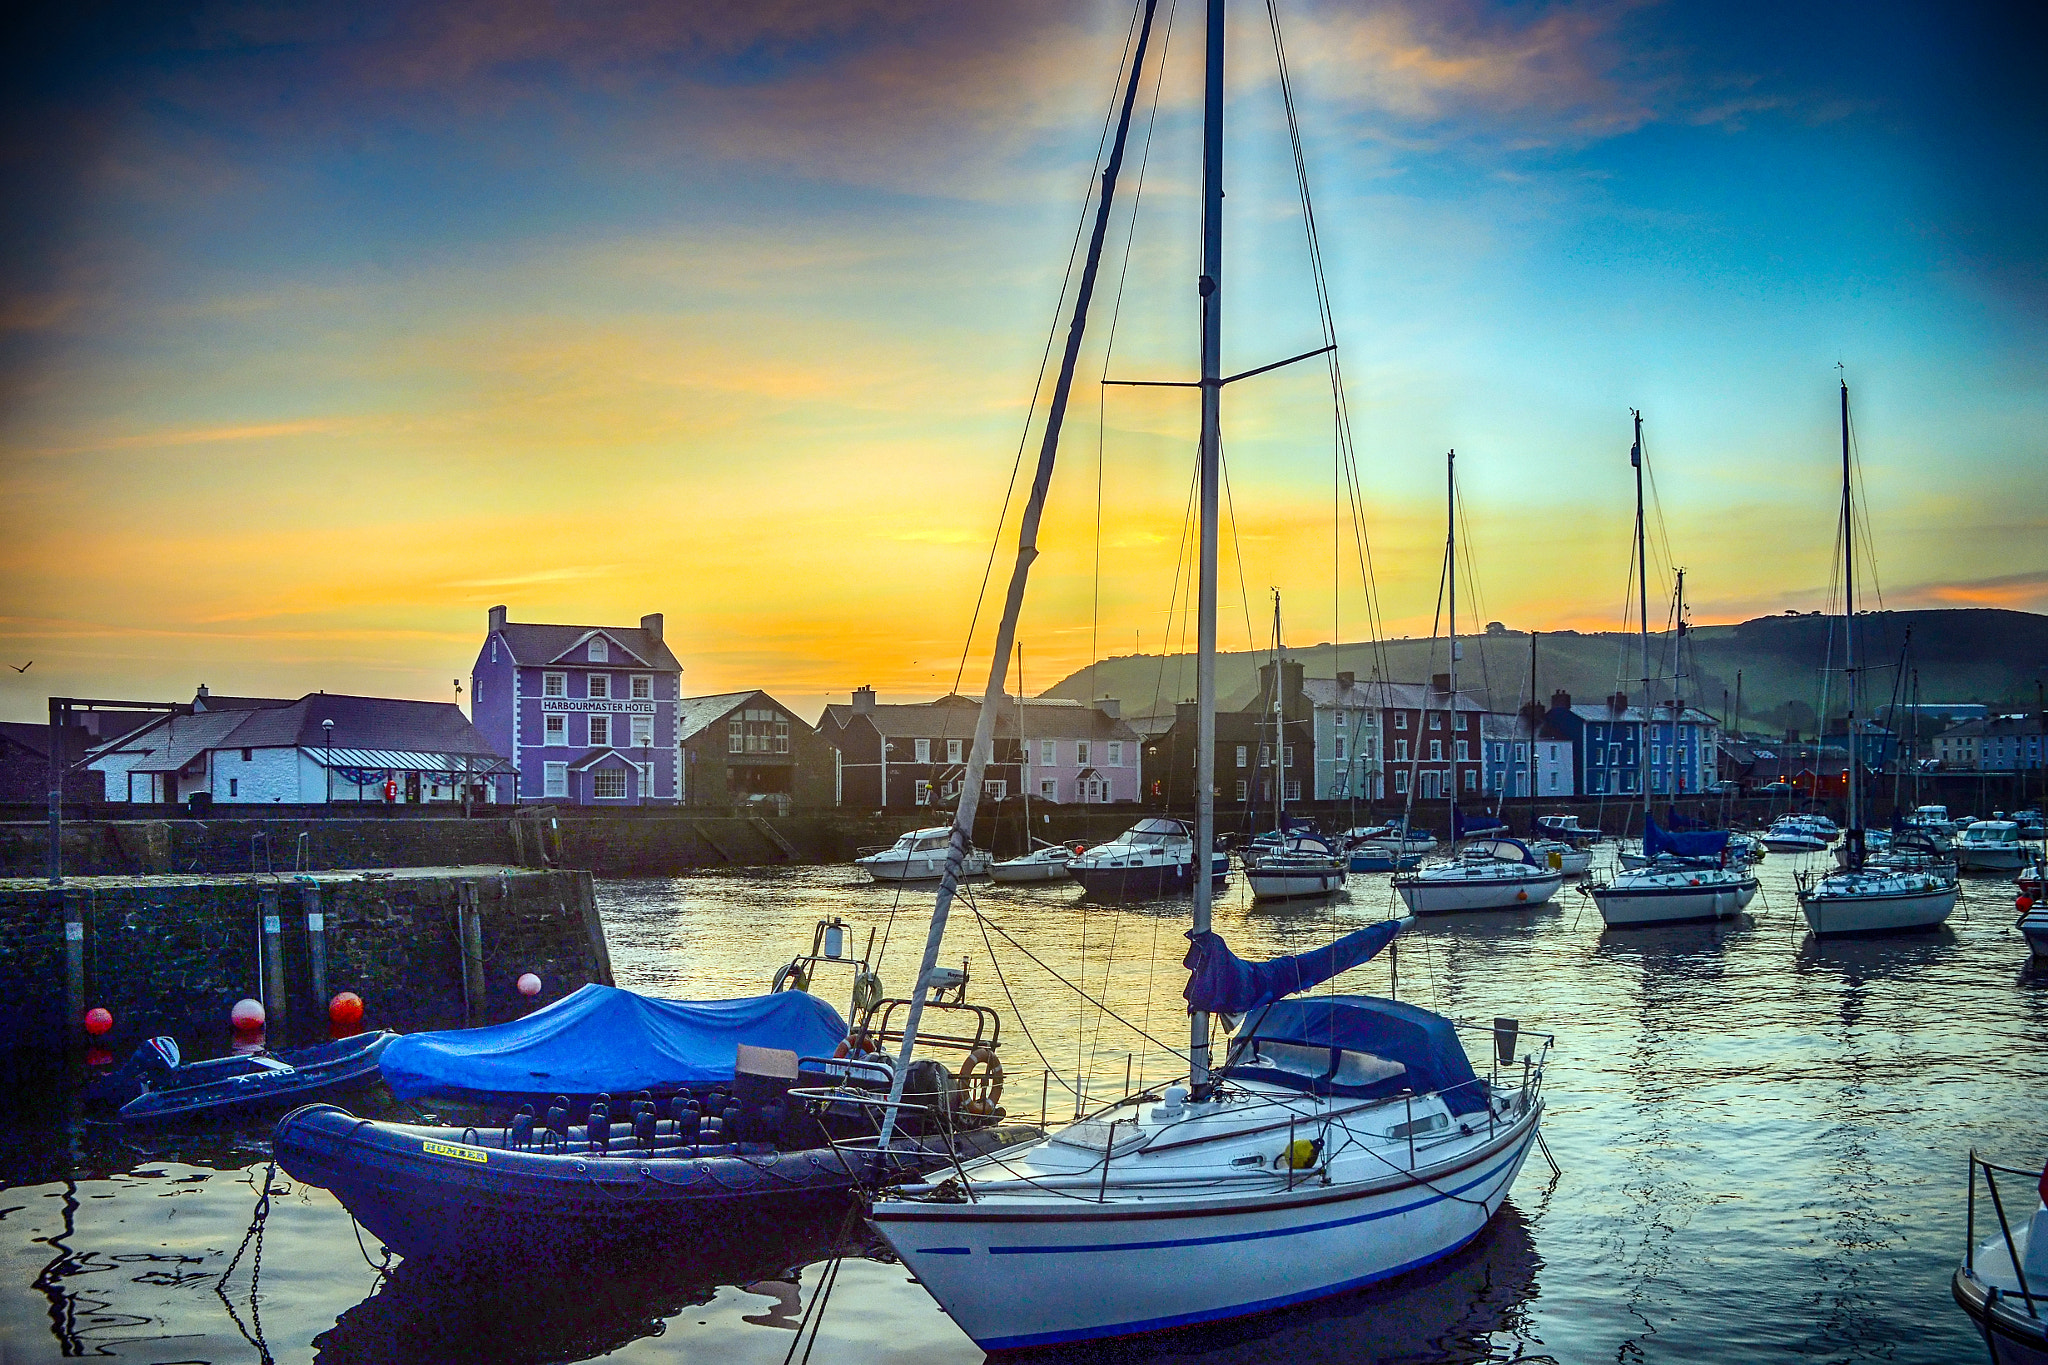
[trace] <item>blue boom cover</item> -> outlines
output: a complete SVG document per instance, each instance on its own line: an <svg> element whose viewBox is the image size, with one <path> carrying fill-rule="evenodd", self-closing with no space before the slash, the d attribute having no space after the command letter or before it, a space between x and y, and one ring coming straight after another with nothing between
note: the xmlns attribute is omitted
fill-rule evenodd
<svg viewBox="0 0 2048 1365"><path fill-rule="evenodd" d="M402 1099L433 1095L486 1098L553 1093L577 1095L675 1090L733 1079L738 1044L790 1050L801 1056L829 1056L848 1033L846 1022L831 1005L799 989L734 1000L693 1002L654 999L620 988L590 984L522 1019L489 1027L401 1036L386 1049L379 1064L388 1086Z"/></svg>

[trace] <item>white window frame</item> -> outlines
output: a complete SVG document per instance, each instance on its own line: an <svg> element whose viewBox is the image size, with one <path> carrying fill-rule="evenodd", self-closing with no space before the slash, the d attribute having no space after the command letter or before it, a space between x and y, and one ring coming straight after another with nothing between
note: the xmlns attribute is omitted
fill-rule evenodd
<svg viewBox="0 0 2048 1365"><path fill-rule="evenodd" d="M1078 740L1075 746L1077 767L1087 767L1091 761L1091 743L1086 740Z"/></svg>
<svg viewBox="0 0 2048 1365"><path fill-rule="evenodd" d="M1339 734L1334 737L1334 760L1343 761L1347 759L1347 735Z"/></svg>
<svg viewBox="0 0 2048 1365"><path fill-rule="evenodd" d="M745 752L746 733L744 720L737 715L727 721L728 753L735 754Z"/></svg>
<svg viewBox="0 0 2048 1365"><path fill-rule="evenodd" d="M568 743L567 737L566 714L548 714L543 717L543 747L567 747Z"/></svg>
<svg viewBox="0 0 2048 1365"><path fill-rule="evenodd" d="M914 789L914 804L921 806L932 804L932 783L926 779L916 779Z"/></svg>
<svg viewBox="0 0 2048 1365"><path fill-rule="evenodd" d="M1461 739L1455 741L1456 761L1461 762L1470 762L1470 740Z"/></svg>
<svg viewBox="0 0 2048 1365"><path fill-rule="evenodd" d="M1236 768L1243 769L1248 767L1249 749L1247 745L1236 745L1235 749L1236 757Z"/></svg>
<svg viewBox="0 0 2048 1365"><path fill-rule="evenodd" d="M1040 756L1040 765L1044 767L1053 767L1057 765L1057 742L1051 739L1041 740L1039 748Z"/></svg>
<svg viewBox="0 0 2048 1365"><path fill-rule="evenodd" d="M566 696L566 671L549 671L543 673L542 697L558 698Z"/></svg>
<svg viewBox="0 0 2048 1365"><path fill-rule="evenodd" d="M921 764L931 764L931 740L927 738L919 738L914 741L914 762ZM928 804L928 800L922 800L918 804Z"/></svg>
<svg viewBox="0 0 2048 1365"><path fill-rule="evenodd" d="M1286 784L1286 799L1290 801L1300 801L1300 783L1298 779L1287 779Z"/></svg>
<svg viewBox="0 0 2048 1365"><path fill-rule="evenodd" d="M544 762L543 767L543 796L567 798L568 792L568 764L564 762Z"/></svg>
<svg viewBox="0 0 2048 1365"><path fill-rule="evenodd" d="M1395 712L1395 729L1405 731L1408 729L1408 716L1405 710Z"/></svg>
<svg viewBox="0 0 2048 1365"><path fill-rule="evenodd" d="M632 747L643 748L651 748L653 744L653 716L635 716L629 717L630 725L630 738Z"/></svg>
<svg viewBox="0 0 2048 1365"><path fill-rule="evenodd" d="M1443 762L1442 740L1431 740L1430 762Z"/></svg>
<svg viewBox="0 0 2048 1365"><path fill-rule="evenodd" d="M1407 739L1398 739L1396 742L1395 763L1407 763L1410 757ZM1405 794L1405 785L1401 790Z"/></svg>
<svg viewBox="0 0 2048 1365"><path fill-rule="evenodd" d="M790 752L790 733L789 722L785 719L779 719L774 722L774 752L778 754L786 754Z"/></svg>
<svg viewBox="0 0 2048 1365"><path fill-rule="evenodd" d="M1123 766L1123 746L1122 741L1107 741L1107 766L1114 767Z"/></svg>
<svg viewBox="0 0 2048 1365"><path fill-rule="evenodd" d="M592 673L587 676L587 695L592 698L610 699L611 695L610 687L611 679L609 675L604 673Z"/></svg>
<svg viewBox="0 0 2048 1365"><path fill-rule="evenodd" d="M630 698L634 700L651 700L653 696L652 686L653 680L652 675L642 674L631 675L629 686Z"/></svg>
<svg viewBox="0 0 2048 1365"><path fill-rule="evenodd" d="M611 717L607 715L593 715L588 718L587 747L612 747L611 734ZM598 738L600 731L604 737Z"/></svg>
<svg viewBox="0 0 2048 1365"><path fill-rule="evenodd" d="M587 657L591 662L600 663L609 662L608 640L604 637L598 636L591 639L588 646Z"/></svg>
<svg viewBox="0 0 2048 1365"><path fill-rule="evenodd" d="M964 758L963 750L964 742L958 739L947 739L946 744L946 763L954 765L962 763Z"/></svg>
<svg viewBox="0 0 2048 1365"><path fill-rule="evenodd" d="M604 768L591 771L593 800L628 800L630 790L626 770L619 768ZM618 789L616 793L603 792L600 787L610 785L615 779Z"/></svg>
<svg viewBox="0 0 2048 1365"><path fill-rule="evenodd" d="M1249 783L1243 779L1238 779L1235 784L1235 801L1240 804L1247 803L1249 796Z"/></svg>
<svg viewBox="0 0 2048 1365"><path fill-rule="evenodd" d="M1057 801L1057 780L1053 778L1045 778L1040 781L1040 793L1043 800Z"/></svg>
<svg viewBox="0 0 2048 1365"><path fill-rule="evenodd" d="M1396 795L1406 795L1409 788L1407 769L1397 769L1394 775L1394 786Z"/></svg>
<svg viewBox="0 0 2048 1365"><path fill-rule="evenodd" d="M1000 800L1006 799L1007 793L1007 781L1002 779L984 779L983 786L983 795L985 799Z"/></svg>
<svg viewBox="0 0 2048 1365"><path fill-rule="evenodd" d="M1334 727L1337 729L1343 729L1347 728L1347 712L1341 709L1334 712Z"/></svg>

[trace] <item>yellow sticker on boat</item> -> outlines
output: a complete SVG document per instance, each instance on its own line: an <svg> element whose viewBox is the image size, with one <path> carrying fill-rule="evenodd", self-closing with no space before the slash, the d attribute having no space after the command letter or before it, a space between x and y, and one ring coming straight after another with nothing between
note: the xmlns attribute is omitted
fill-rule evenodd
<svg viewBox="0 0 2048 1365"><path fill-rule="evenodd" d="M487 1163L488 1158L486 1152L480 1149L428 1139L422 1141L422 1148L427 1153L460 1159L481 1164Z"/></svg>

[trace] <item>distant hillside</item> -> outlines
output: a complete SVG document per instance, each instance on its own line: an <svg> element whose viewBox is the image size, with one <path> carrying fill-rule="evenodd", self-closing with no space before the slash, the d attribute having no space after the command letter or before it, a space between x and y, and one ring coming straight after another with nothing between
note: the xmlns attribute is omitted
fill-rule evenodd
<svg viewBox="0 0 2048 1365"><path fill-rule="evenodd" d="M1878 669L1866 675L1867 701L1874 708L1890 700L1894 665L1909 627L1923 702L2033 702L2037 680L2048 680L2048 616L2000 608L1874 613L1859 619L1859 653ZM1782 614L1728 626L1698 626L1689 633L1685 696L1719 715L1724 688L1732 704L1740 671L1744 725L1812 730L1832 626L1835 667L1840 667L1842 618ZM1541 633L1537 646L1537 684L1545 698L1561 688L1580 700L1604 697L1621 685L1640 693L1636 637L1617 633ZM1096 695L1118 698L1126 716L1164 713L1194 693L1193 657L1136 655L1104 659L1094 669ZM1289 649L1313 677L1331 677L1341 668L1367 679L1382 670L1390 680L1419 681L1445 668L1443 642L1425 639ZM1459 671L1461 685L1484 697L1493 710L1511 710L1528 694L1529 638L1525 631L1505 631L1466 639ZM1226 708L1252 701L1263 655L1239 652L1218 656L1219 693ZM1043 695L1086 700L1089 692L1089 669L1063 679ZM1652 636L1653 665L1662 677L1671 672L1665 640ZM1841 711L1839 679L1828 710ZM1668 698L1670 683L1661 682L1658 695Z"/></svg>

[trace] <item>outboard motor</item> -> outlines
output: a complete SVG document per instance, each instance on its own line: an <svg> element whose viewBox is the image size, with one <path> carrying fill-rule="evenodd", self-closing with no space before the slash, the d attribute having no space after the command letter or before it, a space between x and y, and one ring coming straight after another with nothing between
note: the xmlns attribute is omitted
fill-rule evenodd
<svg viewBox="0 0 2048 1365"><path fill-rule="evenodd" d="M905 1102L922 1106L926 1112L910 1111L904 1118L914 1121L931 1118L942 1124L949 1123L959 1104L960 1088L954 1076L941 1062L931 1058L920 1058L912 1062L906 1073L902 1098Z"/></svg>

